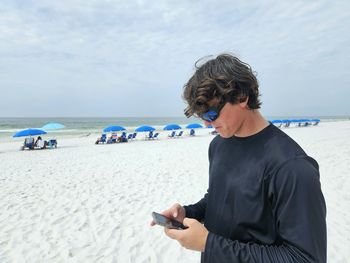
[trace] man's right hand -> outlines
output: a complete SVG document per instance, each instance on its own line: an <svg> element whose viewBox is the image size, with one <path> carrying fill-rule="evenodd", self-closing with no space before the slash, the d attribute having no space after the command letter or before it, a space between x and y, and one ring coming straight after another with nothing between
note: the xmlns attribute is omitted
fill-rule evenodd
<svg viewBox="0 0 350 263"><path fill-rule="evenodd" d="M176 203L173 205L168 209L160 213L163 215L169 218L175 219L177 221L182 223L185 217L186 212L185 211L185 210L180 204ZM152 220L150 223L151 226L155 225L156 223Z"/></svg>

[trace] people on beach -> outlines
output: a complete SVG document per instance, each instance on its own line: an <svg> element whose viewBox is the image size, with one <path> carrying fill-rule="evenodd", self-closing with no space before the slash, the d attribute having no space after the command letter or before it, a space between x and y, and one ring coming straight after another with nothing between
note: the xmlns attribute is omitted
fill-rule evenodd
<svg viewBox="0 0 350 263"><path fill-rule="evenodd" d="M326 207L319 180L319 168L317 162L305 153L297 143L282 131L264 119L260 112L259 87L257 79L250 66L231 54L223 54L196 65L196 71L185 85L183 96L188 106L185 111L187 118L193 115L204 120L206 126L212 125L218 133L209 146L209 187L203 198L196 203L188 205L181 205L177 203L161 213L188 226L186 230L165 229L166 235L176 240L185 248L202 252L200 262L279 262L302 262L325 263L327 258L326 215ZM152 220L151 225L156 224Z"/></svg>
<svg viewBox="0 0 350 263"><path fill-rule="evenodd" d="M41 136L38 136L34 143L34 146L37 146L39 141L43 140L42 139Z"/></svg>
<svg viewBox="0 0 350 263"><path fill-rule="evenodd" d="M104 143L106 142L107 137L105 133L103 133L100 137L99 136L95 142L95 144Z"/></svg>
<svg viewBox="0 0 350 263"><path fill-rule="evenodd" d="M124 131L121 136L118 137L117 142L119 143L128 142L128 140L126 136L126 134Z"/></svg>
<svg viewBox="0 0 350 263"><path fill-rule="evenodd" d="M46 141L43 141L41 136L38 136L35 142L34 143L34 147L36 147L42 149L46 148Z"/></svg>

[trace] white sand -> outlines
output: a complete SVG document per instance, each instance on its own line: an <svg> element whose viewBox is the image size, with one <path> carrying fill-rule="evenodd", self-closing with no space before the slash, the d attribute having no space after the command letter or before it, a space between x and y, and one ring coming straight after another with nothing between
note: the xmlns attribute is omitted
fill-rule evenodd
<svg viewBox="0 0 350 263"><path fill-rule="evenodd" d="M175 202L186 204L198 201L206 191L208 178L208 167L207 152L208 146L213 137L206 130L202 130L201 135L193 138L167 139L163 133L158 141L136 141L124 144L104 145L94 145L95 137L63 139L58 138L59 148L52 150L18 151L21 141L0 144L0 262L187 262L199 262L199 253L186 250L180 247L177 242L169 239L164 235L161 227L148 227L152 211L161 211ZM317 127L295 128L283 129L290 135L312 156L320 163L322 188L327 202L328 240L328 262L350 262L350 181L349 177L350 165L350 121L322 123Z"/></svg>

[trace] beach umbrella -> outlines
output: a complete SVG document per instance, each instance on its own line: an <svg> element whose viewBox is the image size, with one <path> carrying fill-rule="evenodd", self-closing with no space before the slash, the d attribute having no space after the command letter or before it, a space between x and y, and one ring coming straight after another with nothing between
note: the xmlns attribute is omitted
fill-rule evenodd
<svg viewBox="0 0 350 263"><path fill-rule="evenodd" d="M182 129L180 125L176 124L170 124L166 125L163 129L164 130L175 130Z"/></svg>
<svg viewBox="0 0 350 263"><path fill-rule="evenodd" d="M209 125L205 128L213 128L213 126L211 125Z"/></svg>
<svg viewBox="0 0 350 263"><path fill-rule="evenodd" d="M47 123L47 124L41 127L41 129L46 130L53 130L65 128L65 126L63 124L59 123Z"/></svg>
<svg viewBox="0 0 350 263"><path fill-rule="evenodd" d="M203 128L204 127L200 124L196 123L191 123L193 124L189 124L185 127L189 129Z"/></svg>
<svg viewBox="0 0 350 263"><path fill-rule="evenodd" d="M280 120L272 120L273 125L275 123L282 123L282 121Z"/></svg>
<svg viewBox="0 0 350 263"><path fill-rule="evenodd" d="M109 126L105 128L104 127L103 132L113 132L122 131L126 130L124 127L120 126Z"/></svg>
<svg viewBox="0 0 350 263"><path fill-rule="evenodd" d="M14 134L13 137L18 137L29 136L33 136L37 135L46 134L47 132L43 130L39 129L27 129L20 131Z"/></svg>
<svg viewBox="0 0 350 263"><path fill-rule="evenodd" d="M155 129L154 127L145 125L143 126L141 126L135 129L136 132L143 132L154 131Z"/></svg>

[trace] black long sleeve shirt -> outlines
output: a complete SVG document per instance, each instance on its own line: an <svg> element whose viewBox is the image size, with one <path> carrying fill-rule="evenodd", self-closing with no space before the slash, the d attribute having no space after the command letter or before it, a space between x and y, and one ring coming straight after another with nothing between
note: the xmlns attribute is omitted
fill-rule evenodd
<svg viewBox="0 0 350 263"><path fill-rule="evenodd" d="M232 137L227 139L217 136L211 143L209 150L209 188L203 199L193 205L185 206L186 216L203 222L209 232L204 253L202 253L201 262L230 263L253 262L270 263L294 263L303 262L322 263L326 262L327 239L326 234L326 207L319 180L318 164L302 150L300 146L287 135L271 124L257 134L247 137Z"/></svg>

